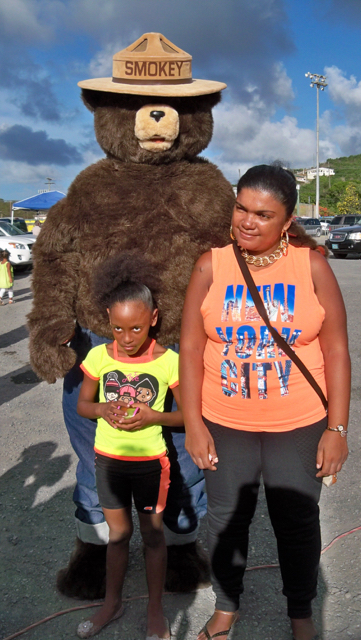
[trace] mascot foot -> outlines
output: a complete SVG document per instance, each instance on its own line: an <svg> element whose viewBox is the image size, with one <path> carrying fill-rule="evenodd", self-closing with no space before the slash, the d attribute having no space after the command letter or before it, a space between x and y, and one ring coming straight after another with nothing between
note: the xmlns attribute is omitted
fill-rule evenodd
<svg viewBox="0 0 361 640"><path fill-rule="evenodd" d="M103 599L105 596L106 553L107 545L97 545L83 542L77 538L76 542L76 546L70 558L69 565L65 568L60 570L57 576L57 587L60 592L69 597L87 600Z"/></svg>
<svg viewBox="0 0 361 640"><path fill-rule="evenodd" d="M165 590L173 592L190 592L200 587L204 588L210 586L210 569L208 557L200 546L195 542L182 545L171 545L167 547L168 554Z"/></svg>

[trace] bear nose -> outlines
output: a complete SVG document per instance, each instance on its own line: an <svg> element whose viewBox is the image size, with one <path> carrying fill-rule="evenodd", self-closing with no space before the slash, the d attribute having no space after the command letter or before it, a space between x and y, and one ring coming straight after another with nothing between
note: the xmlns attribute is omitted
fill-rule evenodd
<svg viewBox="0 0 361 640"><path fill-rule="evenodd" d="M161 110L152 110L150 113L150 117L154 119L157 123L158 122L165 116L165 112Z"/></svg>

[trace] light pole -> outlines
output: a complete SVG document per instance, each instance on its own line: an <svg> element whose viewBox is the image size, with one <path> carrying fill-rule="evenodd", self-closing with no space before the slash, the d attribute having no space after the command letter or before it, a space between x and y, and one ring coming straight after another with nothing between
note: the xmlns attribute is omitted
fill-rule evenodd
<svg viewBox="0 0 361 640"><path fill-rule="evenodd" d="M319 218L319 89L324 92L324 88L329 85L326 82L326 76L321 75L317 74L312 74L309 72L304 75L312 80L311 81L310 85L312 88L316 85L317 93L317 105L316 128L316 217Z"/></svg>
<svg viewBox="0 0 361 640"><path fill-rule="evenodd" d="M300 185L298 184L296 185L297 193L297 217L299 217L299 210L300 194Z"/></svg>

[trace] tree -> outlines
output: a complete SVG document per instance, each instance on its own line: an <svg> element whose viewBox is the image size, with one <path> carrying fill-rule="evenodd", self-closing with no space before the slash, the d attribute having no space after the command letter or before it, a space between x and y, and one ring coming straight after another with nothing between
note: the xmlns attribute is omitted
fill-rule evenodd
<svg viewBox="0 0 361 640"><path fill-rule="evenodd" d="M357 213L360 214L361 212L361 206L358 192L355 185L351 181L346 187L344 197L337 203L337 207L340 214L344 215Z"/></svg>

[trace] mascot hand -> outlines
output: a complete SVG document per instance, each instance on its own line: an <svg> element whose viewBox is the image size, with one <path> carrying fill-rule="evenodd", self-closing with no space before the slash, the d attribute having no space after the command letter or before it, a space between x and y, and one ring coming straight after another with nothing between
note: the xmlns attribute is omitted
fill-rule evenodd
<svg viewBox="0 0 361 640"><path fill-rule="evenodd" d="M76 352L65 344L72 336L74 332L74 321L56 321L40 328L31 331L30 336L30 360L32 368L39 377L45 380L50 384L55 383L56 379L63 377L72 368L76 361L77 357Z"/></svg>

